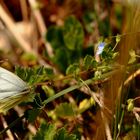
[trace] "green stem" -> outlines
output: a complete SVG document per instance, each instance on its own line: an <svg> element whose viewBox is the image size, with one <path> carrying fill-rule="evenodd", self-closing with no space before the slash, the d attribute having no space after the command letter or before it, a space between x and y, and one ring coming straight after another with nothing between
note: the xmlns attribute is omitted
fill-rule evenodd
<svg viewBox="0 0 140 140"><path fill-rule="evenodd" d="M84 85L83 83L79 83L79 84L72 86L59 92L53 96L44 101L43 104L45 105L50 102L57 98L61 97L59 96L63 96L63 95L76 89L79 88ZM89 79L84 82L87 84L89 84L93 82L93 79Z"/></svg>
<svg viewBox="0 0 140 140"><path fill-rule="evenodd" d="M67 93L79 88L85 85L86 83L88 85L94 82L96 82L104 79L108 77L118 71L116 70L109 72L102 75L100 79L96 77L91 79L89 79L83 82L76 85L70 87L61 91L54 95L55 96L50 97L43 102L43 105L45 105L54 100L55 99L56 99L66 94Z"/></svg>
<svg viewBox="0 0 140 140"><path fill-rule="evenodd" d="M117 42L112 50L113 52L117 46L119 42Z"/></svg>
<svg viewBox="0 0 140 140"><path fill-rule="evenodd" d="M118 133L116 137L116 140L117 140L121 131L122 124L124 116L124 111L123 109L121 116L119 126Z"/></svg>

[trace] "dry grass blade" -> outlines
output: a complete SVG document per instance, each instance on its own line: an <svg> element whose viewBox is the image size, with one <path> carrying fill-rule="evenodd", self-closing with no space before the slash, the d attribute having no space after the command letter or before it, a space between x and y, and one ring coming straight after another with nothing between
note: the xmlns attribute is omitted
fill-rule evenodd
<svg viewBox="0 0 140 140"><path fill-rule="evenodd" d="M51 46L48 42L45 41L45 35L47 31L47 29L42 16L40 11L38 7L38 9L36 8L35 10L35 7L37 4L36 0L29 0L30 5L35 18L39 29L41 35L44 43L45 43L45 46L49 56L52 57L53 56L53 52Z"/></svg>

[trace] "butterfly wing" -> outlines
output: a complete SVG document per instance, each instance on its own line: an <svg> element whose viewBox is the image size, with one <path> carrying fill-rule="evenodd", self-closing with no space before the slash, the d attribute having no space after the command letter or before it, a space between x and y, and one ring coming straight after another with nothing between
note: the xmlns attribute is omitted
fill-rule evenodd
<svg viewBox="0 0 140 140"><path fill-rule="evenodd" d="M9 97L4 98L1 100L0 101L0 113L5 113L10 109L17 105L23 101L27 101L33 97L29 94L27 93L30 91L27 90L19 94L17 94L13 96L13 94L16 94L14 92L12 93L13 92L9 93L5 93L9 95Z"/></svg>
<svg viewBox="0 0 140 140"><path fill-rule="evenodd" d="M5 69L0 67L0 113L3 112L7 112L7 111L23 101L28 100L30 95L31 94L27 94L30 92L30 88L29 87L24 81L14 74L9 71Z"/></svg>
<svg viewBox="0 0 140 140"><path fill-rule="evenodd" d="M0 99L7 98L5 97L13 96L20 93L21 92L29 88L27 84L21 79L17 76L9 71L5 69L0 67Z"/></svg>

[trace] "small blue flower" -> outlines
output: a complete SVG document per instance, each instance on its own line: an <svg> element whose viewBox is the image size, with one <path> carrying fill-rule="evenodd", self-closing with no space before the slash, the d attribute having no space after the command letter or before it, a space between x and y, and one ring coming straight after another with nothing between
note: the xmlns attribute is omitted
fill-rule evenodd
<svg viewBox="0 0 140 140"><path fill-rule="evenodd" d="M102 53L105 46L105 42L101 42L98 47L96 54L96 55L100 55Z"/></svg>

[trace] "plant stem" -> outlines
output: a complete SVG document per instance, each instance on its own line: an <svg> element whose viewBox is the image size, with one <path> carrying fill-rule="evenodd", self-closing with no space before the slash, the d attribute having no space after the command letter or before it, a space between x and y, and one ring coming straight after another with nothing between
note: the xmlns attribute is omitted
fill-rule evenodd
<svg viewBox="0 0 140 140"><path fill-rule="evenodd" d="M85 84L81 83L76 85L75 85L63 90L59 92L53 96L49 98L43 102L44 105L52 101L57 98L58 98L63 95L76 89L79 88ZM83 81L87 84L89 84L93 82L93 80L91 79L87 79L89 80Z"/></svg>
<svg viewBox="0 0 140 140"><path fill-rule="evenodd" d="M61 91L54 95L55 96L50 97L43 102L43 105L45 105L50 102L66 94L67 93L79 88L86 84L88 85L94 82L97 83L95 82L99 82L99 81L104 79L117 72L119 70L116 70L109 72L102 75L101 78L93 77L95 78L89 79L83 82L76 85L70 87Z"/></svg>
<svg viewBox="0 0 140 140"><path fill-rule="evenodd" d="M1 135L6 132L6 131L14 126L18 121L22 120L25 116L26 115L22 115L22 116L18 118L14 121L6 128L1 131L0 130L0 135Z"/></svg>

